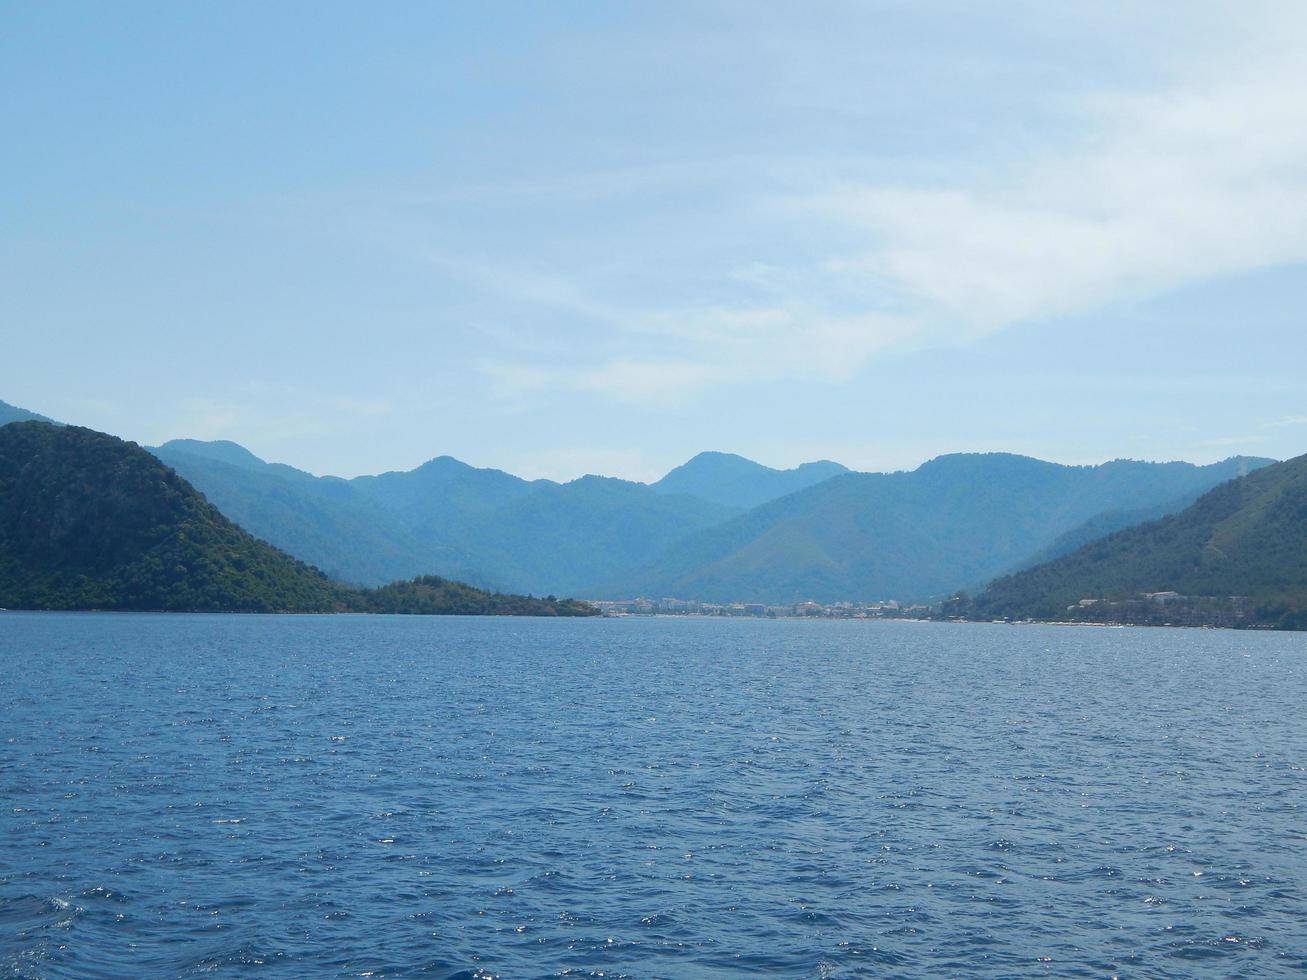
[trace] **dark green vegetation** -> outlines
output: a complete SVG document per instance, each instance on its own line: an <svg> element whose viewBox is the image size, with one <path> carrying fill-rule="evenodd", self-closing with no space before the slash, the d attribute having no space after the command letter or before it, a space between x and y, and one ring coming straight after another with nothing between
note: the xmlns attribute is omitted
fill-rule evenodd
<svg viewBox="0 0 1307 980"><path fill-rule="evenodd" d="M486 615L563 616L591 616L596 614L595 609L586 603L568 599L559 600L552 596L542 599L526 596L491 593L457 582L434 576L422 576L410 581L394 583L363 593L362 610L376 613Z"/></svg>
<svg viewBox="0 0 1307 980"><path fill-rule="evenodd" d="M345 581L368 586L430 572L485 587L520 592L573 594L652 558L684 535L719 523L738 511L687 495L658 493L644 484L592 476L561 484L545 480L527 481L495 469L477 469L445 455L415 469L347 480L314 476L287 466L266 463L235 444L178 441L154 449L155 454L200 489L224 514L259 536Z"/></svg>
<svg viewBox="0 0 1307 980"><path fill-rule="evenodd" d="M1180 513L1118 532L1051 562L998 580L960 611L983 617L1042 618L1145 622L1188 619L1307 629L1307 460L1307 455L1261 469L1245 478L1219 486ZM1141 599L1142 594L1168 592L1180 595ZM1081 608L1080 600L1099 600Z"/></svg>
<svg viewBox="0 0 1307 980"><path fill-rule="evenodd" d="M1142 508L1113 510L1096 515L1072 530L1059 536L1046 548L1022 563L1022 567L1032 567L1052 560L1075 551L1087 544L1120 530L1180 512L1190 505L1212 487L1208 485L1202 485L1167 503ZM1255 465L1236 467L1236 473L1231 478L1255 469L1269 461L1255 460Z"/></svg>
<svg viewBox="0 0 1307 980"><path fill-rule="evenodd" d="M345 605L347 591L321 574L245 533L211 506L183 480L137 446L87 429L18 421L0 428L0 606L11 608L296 611L326 611Z"/></svg>
<svg viewBox="0 0 1307 980"><path fill-rule="evenodd" d="M186 441L171 442L152 452L203 493L223 514L259 537L320 568L334 578L358 585L376 585L436 570L461 579L460 556L432 548L425 554L392 513L358 492L347 480L320 478L288 466L267 463L233 443Z"/></svg>
<svg viewBox="0 0 1307 980"><path fill-rule="evenodd" d="M794 469L779 471L734 454L704 451L668 473L650 487L661 493L683 493L730 507L748 509L817 484L832 477L849 471L841 464L827 460L805 463Z"/></svg>
<svg viewBox="0 0 1307 980"><path fill-rule="evenodd" d="M589 615L594 611L581 603L490 594L432 577L373 591L349 589L246 532L226 518L180 476L134 444L86 429L38 422L17 422L0 427L0 606L18 609L70 609L267 612L384 611L388 612L562 615Z"/></svg>
<svg viewBox="0 0 1307 980"><path fill-rule="evenodd" d="M986 581L1029 562L1039 552L1104 512L1161 506L1212 487L1266 461L1234 459L1210 466L1117 461L1093 467L1070 467L1007 454L963 454L936 458L914 471L889 474L845 474L761 506L715 528L690 536L650 563L594 592L595 597L623 594L689 596L712 601L729 601L742 597L761 602L928 597Z"/></svg>

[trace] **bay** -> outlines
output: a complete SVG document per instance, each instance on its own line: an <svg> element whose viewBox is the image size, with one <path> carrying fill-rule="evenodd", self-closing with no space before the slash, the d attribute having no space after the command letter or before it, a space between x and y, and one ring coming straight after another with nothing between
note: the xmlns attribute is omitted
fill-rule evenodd
<svg viewBox="0 0 1307 980"><path fill-rule="evenodd" d="M15 976L729 976L1298 975L1307 969L1307 640L1301 634L878 622L30 614L0 613L0 968Z"/></svg>

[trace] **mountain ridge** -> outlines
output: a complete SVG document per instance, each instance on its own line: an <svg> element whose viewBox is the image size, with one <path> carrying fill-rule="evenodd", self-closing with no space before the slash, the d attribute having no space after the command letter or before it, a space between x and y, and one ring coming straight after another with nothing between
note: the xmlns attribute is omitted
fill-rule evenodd
<svg viewBox="0 0 1307 980"><path fill-rule="evenodd" d="M18 609L89 609L130 611L488 613L543 615L594 615L593 608L573 601L493 594L430 575L372 590L353 590L248 533L225 516L170 467L134 443L88 429L23 420L0 427L0 606Z"/></svg>
<svg viewBox="0 0 1307 980"><path fill-rule="evenodd" d="M683 463L649 486L659 493L683 493L724 505L748 509L808 487L849 470L841 464L827 460L808 462L787 470L774 469L736 454L705 450Z"/></svg>
<svg viewBox="0 0 1307 980"><path fill-rule="evenodd" d="M598 583L587 593L598 599L660 594L716 601L823 601L927 598L983 582L1022 563L1055 540L1103 511L1157 505L1230 478L1260 461L1237 457L1201 468L1192 464L1115 461L1092 467L1065 466L1014 454L952 454L929 461L916 470L889 474L845 473L754 509L723 524L691 536L625 578Z"/></svg>
<svg viewBox="0 0 1307 980"><path fill-rule="evenodd" d="M714 524L736 512L720 505L681 494L659 494L643 484L606 477L582 477L567 483L523 479L499 470L474 467L448 456L437 456L414 469L353 478L319 477L291 467L266 462L236 444L174 441L155 448L154 453L192 482L238 524L345 581L370 587L421 574L436 573L483 587L515 592L577 594L579 586L620 563L651 557L681 535Z"/></svg>
<svg viewBox="0 0 1307 980"><path fill-rule="evenodd" d="M1125 619L1150 619L1157 605L1138 607L1140 595L1157 594L1210 599L1230 604L1230 610L1255 622L1307 629L1307 455L1256 470L1211 490L1181 512L1117 531L1052 561L993 581L969 606L971 614L987 617ZM1253 607L1245 609L1235 597L1245 597ZM1190 612L1201 619L1205 610L1196 607ZM1167 595L1162 604L1182 602Z"/></svg>
<svg viewBox="0 0 1307 980"><path fill-rule="evenodd" d="M1271 461L1237 456L1209 466L1116 459L1094 466L1066 466L1011 453L952 453L929 459L914 470L880 474L855 473L828 460L779 471L731 453L701 452L651 485L592 475L569 481L529 480L440 454L413 469L349 478L315 475L284 464L267 462L234 441L170 440L151 451L196 487L230 520L340 581L369 588L430 573L495 591L621 598L658 594L713 601L825 601L928 598L980 586L994 578L1048 560L1123 527L1182 509L1216 484ZM752 508L720 502L767 498ZM775 497L793 479L807 485Z"/></svg>

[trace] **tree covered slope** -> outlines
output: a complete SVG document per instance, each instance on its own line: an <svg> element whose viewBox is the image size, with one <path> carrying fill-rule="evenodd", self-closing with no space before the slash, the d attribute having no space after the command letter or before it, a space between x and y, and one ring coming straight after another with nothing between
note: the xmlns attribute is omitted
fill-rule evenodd
<svg viewBox="0 0 1307 980"><path fill-rule="evenodd" d="M17 422L0 427L0 607L15 609L68 609L267 612L329 612L338 611L539 615L593 615L592 607L570 601L495 594L430 576L373 590L350 589L255 537L226 518L177 473L134 444L88 429L37 422Z"/></svg>
<svg viewBox="0 0 1307 980"><path fill-rule="evenodd" d="M1007 454L961 454L938 458L909 473L840 475L752 510L742 516L688 538L628 576L600 584L588 594L604 597L626 594L669 595L723 601L793 601L927 597L979 584L1016 567L1099 513L1156 506L1215 485L1263 461L1234 459L1210 466L1116 461L1093 467L1065 466Z"/></svg>
<svg viewBox="0 0 1307 980"><path fill-rule="evenodd" d="M225 514L259 536L345 581L371 586L428 572L510 592L577 594L585 586L646 561L686 535L738 514L738 510L683 494L662 494L640 483L587 476L562 485L548 480L527 481L495 469L476 468L445 455L414 469L346 480L315 476L287 466L267 463L235 444L185 440L162 445L153 451L201 490Z"/></svg>
<svg viewBox="0 0 1307 980"><path fill-rule="evenodd" d="M1145 593L1174 592L1193 597L1249 597L1252 617L1270 623L1301 619L1307 607L1307 455L1258 470L1247 477L1218 486L1182 512L1115 533L1056 560L993 582L973 603L976 615L1045 618L1065 617L1068 608L1083 599L1123 600Z"/></svg>
<svg viewBox="0 0 1307 980"><path fill-rule="evenodd" d="M337 580L363 586L376 585L433 571L459 578L475 577L476 572L455 548L414 533L399 516L359 491L350 481L327 477L321 478L288 466L267 463L233 443L210 443L178 440L153 449L154 454L202 492L226 517L285 551L320 568Z"/></svg>
<svg viewBox="0 0 1307 980"><path fill-rule="evenodd" d="M41 422L17 422L0 428L0 606L11 608L80 608L153 610L326 611L345 606L347 591L318 572L244 532L212 507L181 478L136 445L79 427L57 427Z"/></svg>

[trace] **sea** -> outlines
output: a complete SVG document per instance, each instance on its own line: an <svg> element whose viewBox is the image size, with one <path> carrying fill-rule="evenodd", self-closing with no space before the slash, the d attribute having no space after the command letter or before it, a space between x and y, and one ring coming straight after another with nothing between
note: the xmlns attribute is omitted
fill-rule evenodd
<svg viewBox="0 0 1307 980"><path fill-rule="evenodd" d="M17 977L754 977L1302 976L1307 968L1307 635L1253 632L870 621L778 621L681 618L565 619L0 613L0 973Z"/></svg>

